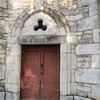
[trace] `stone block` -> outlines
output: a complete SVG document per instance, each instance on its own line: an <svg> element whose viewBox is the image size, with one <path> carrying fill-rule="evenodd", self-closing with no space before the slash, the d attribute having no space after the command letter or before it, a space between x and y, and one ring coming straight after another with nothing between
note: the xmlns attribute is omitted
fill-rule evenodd
<svg viewBox="0 0 100 100"><path fill-rule="evenodd" d="M11 44L15 44L16 43L17 37L7 37L7 42Z"/></svg>
<svg viewBox="0 0 100 100"><path fill-rule="evenodd" d="M98 29L94 29L93 32L93 41L96 42L100 42L100 30Z"/></svg>
<svg viewBox="0 0 100 100"><path fill-rule="evenodd" d="M19 99L19 94L18 93L14 93L6 92L6 100L19 100L18 97Z"/></svg>
<svg viewBox="0 0 100 100"><path fill-rule="evenodd" d="M78 86L77 89L81 91L90 92L91 92L91 88L89 87L82 86Z"/></svg>
<svg viewBox="0 0 100 100"><path fill-rule="evenodd" d="M78 3L82 5L88 5L93 3L97 1L95 0L78 0Z"/></svg>
<svg viewBox="0 0 100 100"><path fill-rule="evenodd" d="M86 13L83 13L84 18L89 17L89 12L84 12Z"/></svg>
<svg viewBox="0 0 100 100"><path fill-rule="evenodd" d="M98 11L97 2L96 3L90 4L89 7L89 16L92 16L97 15Z"/></svg>
<svg viewBox="0 0 100 100"><path fill-rule="evenodd" d="M15 70L19 71L20 69L21 61L21 57L17 56L8 56L7 55L6 60L7 69L11 71L11 70Z"/></svg>
<svg viewBox="0 0 100 100"><path fill-rule="evenodd" d="M20 84L12 84L6 83L5 86L5 91L15 92L16 93L20 91Z"/></svg>
<svg viewBox="0 0 100 100"><path fill-rule="evenodd" d="M71 79L70 78L71 82L75 82L75 70L71 70L71 77L70 75Z"/></svg>
<svg viewBox="0 0 100 100"><path fill-rule="evenodd" d="M21 54L21 46L18 44L8 44L7 53L7 55L20 56Z"/></svg>
<svg viewBox="0 0 100 100"><path fill-rule="evenodd" d="M0 65L0 79L4 79L5 77L5 65Z"/></svg>
<svg viewBox="0 0 100 100"><path fill-rule="evenodd" d="M89 9L88 4L87 6L83 6L82 8L82 12L85 13L89 12Z"/></svg>
<svg viewBox="0 0 100 100"><path fill-rule="evenodd" d="M60 100L73 100L73 96L62 96L61 95Z"/></svg>
<svg viewBox="0 0 100 100"><path fill-rule="evenodd" d="M93 33L93 31L91 30L86 30L85 32L84 30L84 35L92 35Z"/></svg>
<svg viewBox="0 0 100 100"><path fill-rule="evenodd" d="M92 55L92 68L100 68L100 55Z"/></svg>
<svg viewBox="0 0 100 100"><path fill-rule="evenodd" d="M6 100L4 99L5 93L6 92L0 92L0 100Z"/></svg>
<svg viewBox="0 0 100 100"><path fill-rule="evenodd" d="M43 10L44 9L43 4L43 0L40 1L42 2L40 2L35 5L35 9L38 10Z"/></svg>
<svg viewBox="0 0 100 100"><path fill-rule="evenodd" d="M60 83L60 95L66 95L67 93L67 83Z"/></svg>
<svg viewBox="0 0 100 100"><path fill-rule="evenodd" d="M67 82L67 70L61 70L60 75L61 73L60 78L60 82Z"/></svg>
<svg viewBox="0 0 100 100"><path fill-rule="evenodd" d="M83 31L91 29L94 29L99 27L98 20L98 16L92 16L94 17L90 17L83 19L79 20L78 23L78 31Z"/></svg>
<svg viewBox="0 0 100 100"><path fill-rule="evenodd" d="M20 36L21 30L20 28L14 28L12 31L12 36Z"/></svg>
<svg viewBox="0 0 100 100"><path fill-rule="evenodd" d="M67 38L67 43L69 43L73 44L77 42L77 36L67 36L66 40Z"/></svg>
<svg viewBox="0 0 100 100"><path fill-rule="evenodd" d="M20 71L9 71L8 69L7 74L7 82L10 83L14 83L12 84L16 83L20 83Z"/></svg>
<svg viewBox="0 0 100 100"><path fill-rule="evenodd" d="M77 92L78 96L87 97L88 94L86 93L88 92L77 90Z"/></svg>
<svg viewBox="0 0 100 100"><path fill-rule="evenodd" d="M66 19L70 21L75 21L83 18L83 15L81 14L74 16L66 16Z"/></svg>
<svg viewBox="0 0 100 100"><path fill-rule="evenodd" d="M9 28L10 30L9 25L6 21L2 20L0 20L0 32L3 33L9 33ZM0 0L0 1L1 1L2 0Z"/></svg>
<svg viewBox="0 0 100 100"><path fill-rule="evenodd" d="M50 5L57 4L57 0L53 1L54 0L45 0L43 1Z"/></svg>
<svg viewBox="0 0 100 100"><path fill-rule="evenodd" d="M70 92L71 95L76 95L77 93L77 83L71 83L71 87Z"/></svg>
<svg viewBox="0 0 100 100"><path fill-rule="evenodd" d="M82 32L71 32L72 35L82 35L84 33Z"/></svg>
<svg viewBox="0 0 100 100"><path fill-rule="evenodd" d="M7 1L5 0L0 0L0 7L3 8L7 8Z"/></svg>
<svg viewBox="0 0 100 100"><path fill-rule="evenodd" d="M23 5L24 4L20 1L16 1L12 3L12 9L22 9Z"/></svg>
<svg viewBox="0 0 100 100"><path fill-rule="evenodd" d="M84 45L80 45L76 46L75 50L77 55L84 54L100 54L100 48L99 44L82 44Z"/></svg>
<svg viewBox="0 0 100 100"><path fill-rule="evenodd" d="M89 63L87 62L78 62L78 67L83 68L88 68L89 67Z"/></svg>
<svg viewBox="0 0 100 100"><path fill-rule="evenodd" d="M92 100L84 97L82 97L78 96L74 96L74 100Z"/></svg>
<svg viewBox="0 0 100 100"><path fill-rule="evenodd" d="M0 45L0 54L3 55L4 55L4 53L5 47L2 45Z"/></svg>
<svg viewBox="0 0 100 100"><path fill-rule="evenodd" d="M29 8L25 11L29 14L29 15L33 13L35 11L34 6Z"/></svg>
<svg viewBox="0 0 100 100"><path fill-rule="evenodd" d="M61 54L60 61L61 61L60 64L61 65L60 69L67 69L67 55L65 54Z"/></svg>
<svg viewBox="0 0 100 100"><path fill-rule="evenodd" d="M67 65L67 69L76 69L77 63L76 55L74 54L66 54L67 58L66 59Z"/></svg>
<svg viewBox="0 0 100 100"><path fill-rule="evenodd" d="M76 82L81 82L95 84L100 84L100 70L98 69L84 69L78 68L80 69L77 69L75 74Z"/></svg>
<svg viewBox="0 0 100 100"><path fill-rule="evenodd" d="M62 43L61 46L61 52L64 53L70 53L70 44Z"/></svg>
<svg viewBox="0 0 100 100"><path fill-rule="evenodd" d="M66 35L67 34L64 28L62 28L64 27L60 28L60 34L62 35Z"/></svg>
<svg viewBox="0 0 100 100"><path fill-rule="evenodd" d="M93 85L92 88L92 97L96 99L96 100L100 100L100 86Z"/></svg>

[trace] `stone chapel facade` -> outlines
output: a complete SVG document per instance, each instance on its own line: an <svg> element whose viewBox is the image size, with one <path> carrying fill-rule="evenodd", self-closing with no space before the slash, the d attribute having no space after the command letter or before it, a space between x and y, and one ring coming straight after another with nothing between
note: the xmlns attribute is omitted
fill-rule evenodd
<svg viewBox="0 0 100 100"><path fill-rule="evenodd" d="M100 0L0 0L0 100L20 100L20 86L21 64L21 59L22 45L50 45L59 44L60 46L60 100L100 100ZM41 25L39 26L41 29L36 28L39 20L43 20L43 25L45 25L44 30L42 30Z"/></svg>

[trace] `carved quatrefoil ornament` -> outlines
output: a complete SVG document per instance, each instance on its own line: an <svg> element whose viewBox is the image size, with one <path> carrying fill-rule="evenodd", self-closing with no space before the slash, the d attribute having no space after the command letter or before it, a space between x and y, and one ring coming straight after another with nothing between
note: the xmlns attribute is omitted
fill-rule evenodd
<svg viewBox="0 0 100 100"><path fill-rule="evenodd" d="M46 25L43 25L43 20L41 19L40 18L37 22L38 25L35 25L34 27L34 31L39 31L37 30L42 29L44 31L46 31L47 27Z"/></svg>

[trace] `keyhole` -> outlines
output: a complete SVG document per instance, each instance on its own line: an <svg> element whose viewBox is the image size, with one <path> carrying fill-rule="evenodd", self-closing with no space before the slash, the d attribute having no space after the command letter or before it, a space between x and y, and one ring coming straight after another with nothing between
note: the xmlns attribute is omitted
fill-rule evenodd
<svg viewBox="0 0 100 100"><path fill-rule="evenodd" d="M44 32L47 28L47 26L45 25L43 25L43 20L41 19L39 19L37 23L39 24L35 26L34 25L34 30L37 31L40 29L42 29Z"/></svg>

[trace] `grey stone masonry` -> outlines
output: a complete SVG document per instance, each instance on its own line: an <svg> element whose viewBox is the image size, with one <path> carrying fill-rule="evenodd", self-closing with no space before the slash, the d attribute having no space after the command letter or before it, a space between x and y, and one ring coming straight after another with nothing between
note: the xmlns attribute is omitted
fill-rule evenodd
<svg viewBox="0 0 100 100"><path fill-rule="evenodd" d="M0 65L0 80L3 79L4 79L5 73L5 65Z"/></svg>
<svg viewBox="0 0 100 100"><path fill-rule="evenodd" d="M79 20L78 23L78 31L83 31L91 29L94 29L99 27L98 22L98 16L96 15L97 16L90 17L83 19Z"/></svg>
<svg viewBox="0 0 100 100"><path fill-rule="evenodd" d="M3 8L7 8L7 0L0 0L0 7Z"/></svg>
<svg viewBox="0 0 100 100"><path fill-rule="evenodd" d="M18 100L18 93L14 93L6 92L6 100Z"/></svg>
<svg viewBox="0 0 100 100"><path fill-rule="evenodd" d="M60 69L60 86L60 100L100 100L100 0L0 0L0 100L20 100L20 83L21 69L22 66L21 62L22 56L21 54L23 45L27 46L28 45L60 45ZM47 29L43 31L40 27L37 31L33 28L38 25L38 21L41 19L43 23L43 25L46 25Z"/></svg>
<svg viewBox="0 0 100 100"><path fill-rule="evenodd" d="M5 93L6 92L0 92L0 100L6 100L4 99Z"/></svg>

